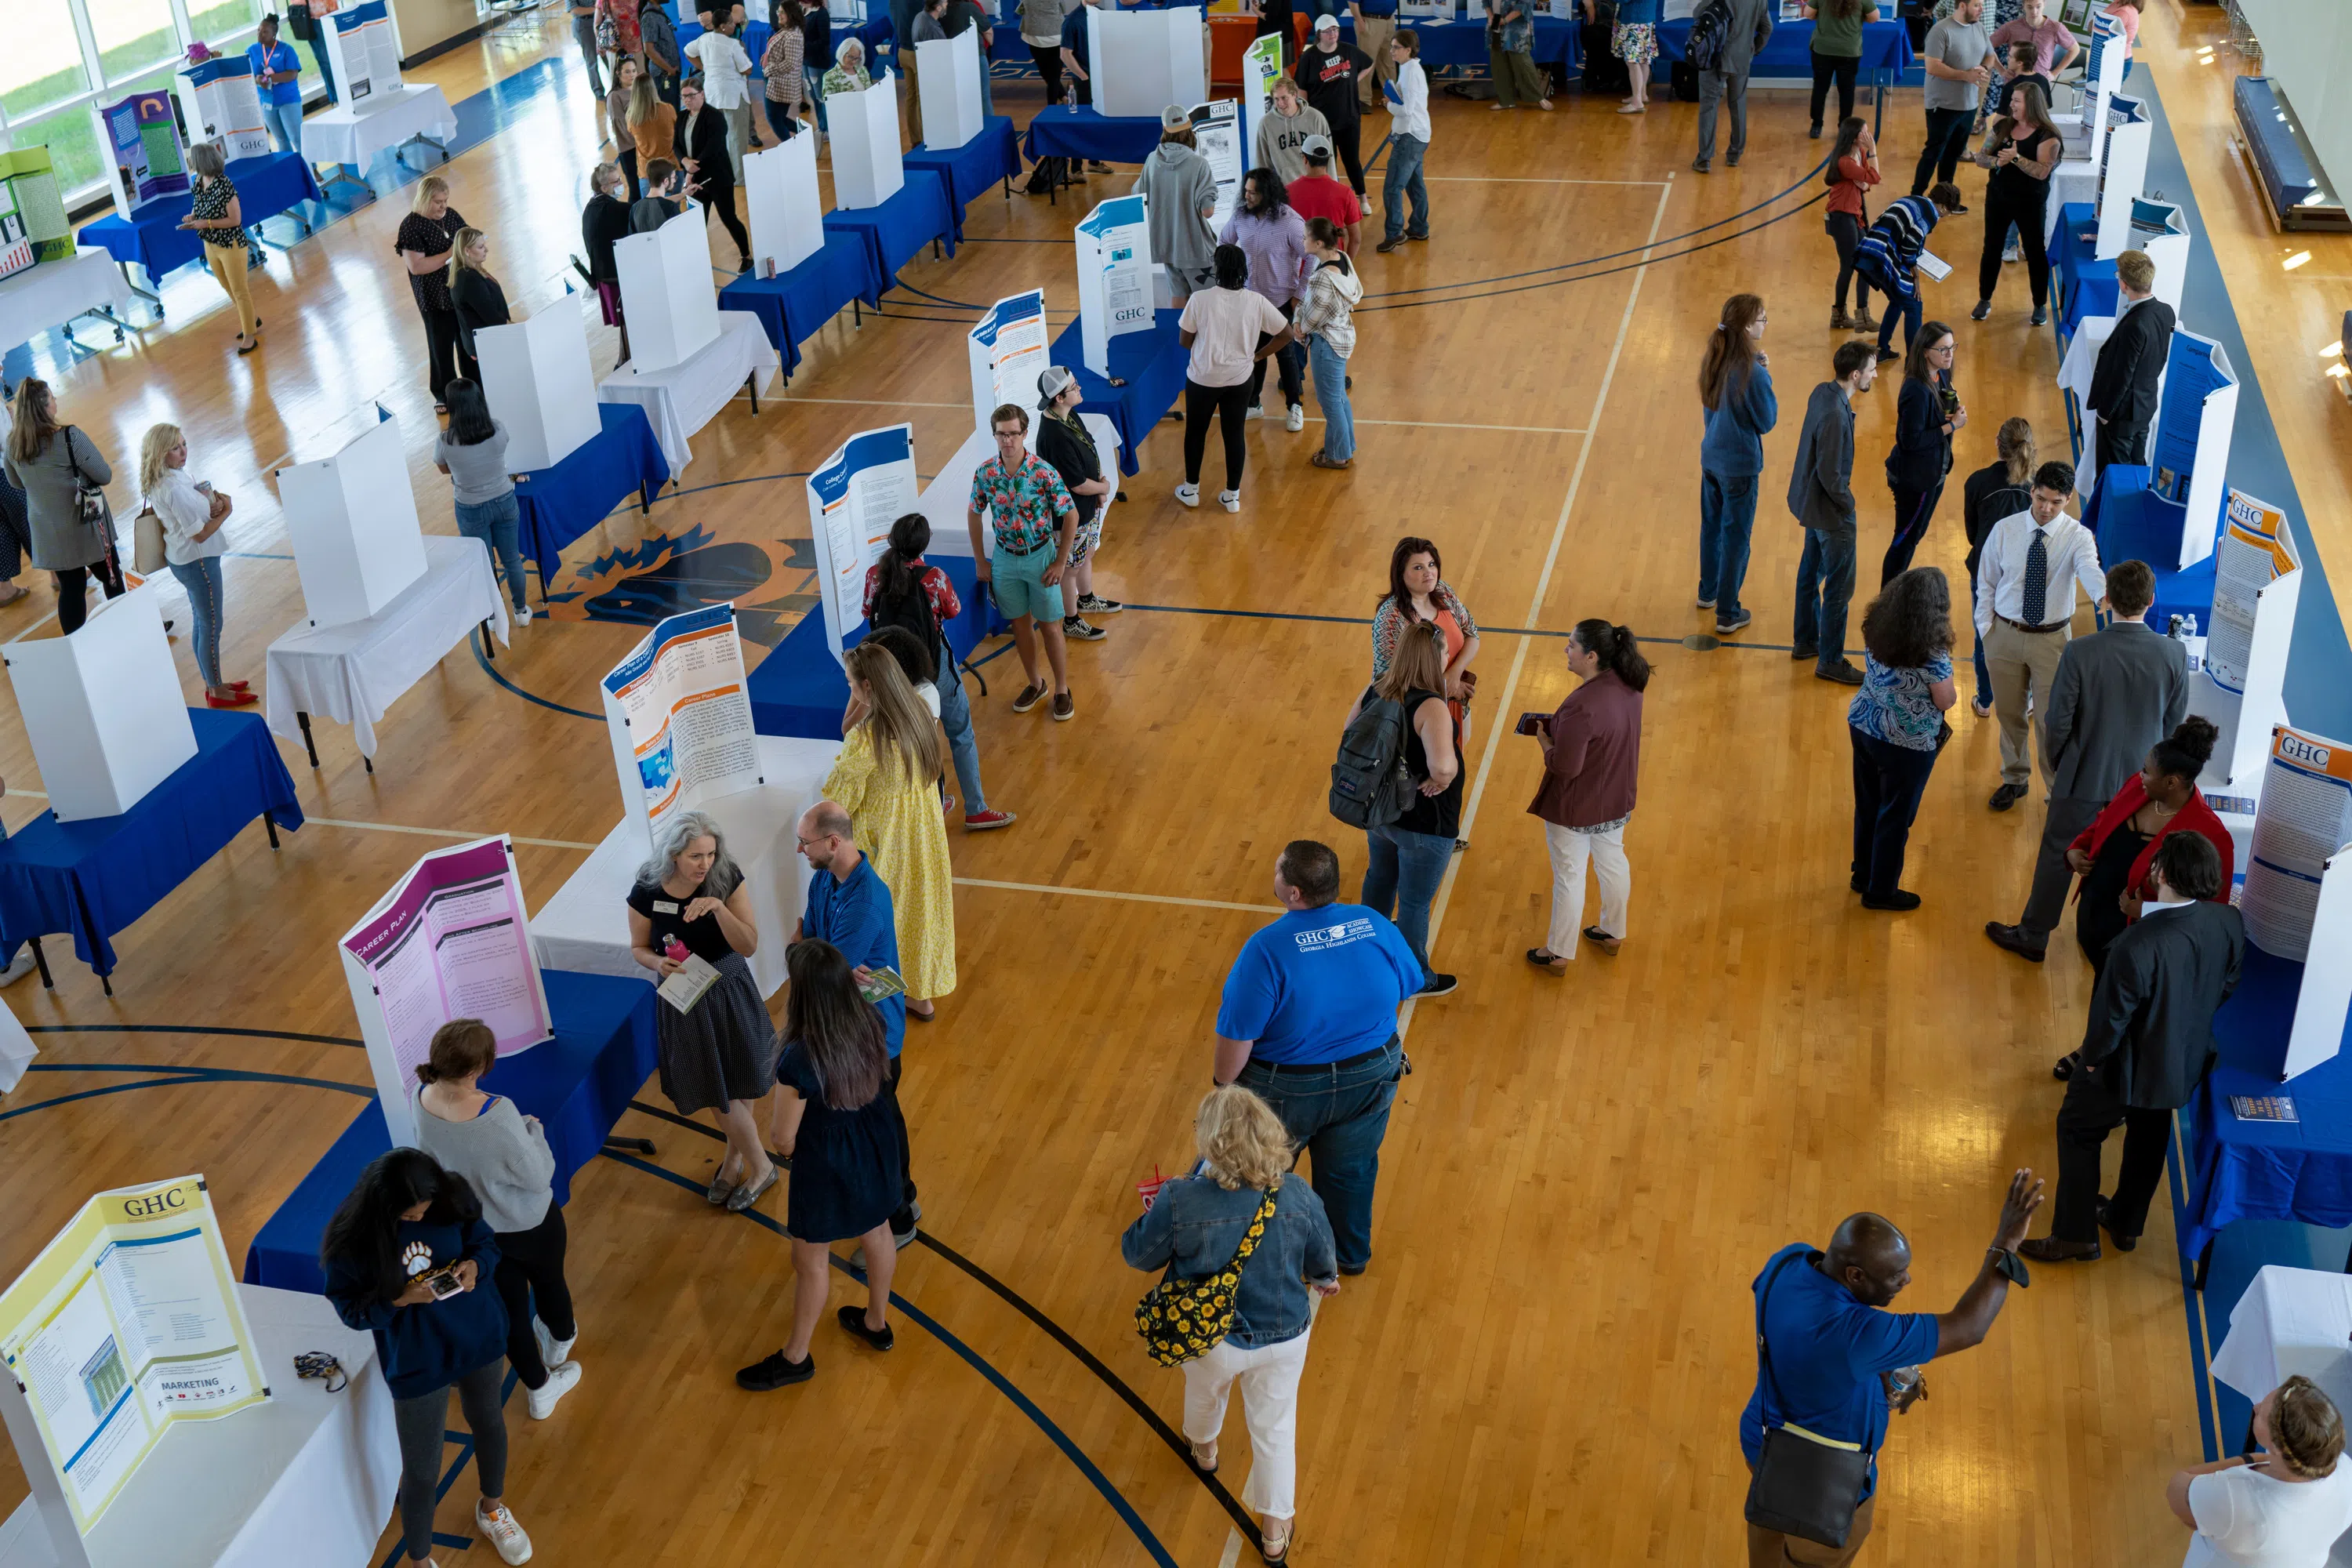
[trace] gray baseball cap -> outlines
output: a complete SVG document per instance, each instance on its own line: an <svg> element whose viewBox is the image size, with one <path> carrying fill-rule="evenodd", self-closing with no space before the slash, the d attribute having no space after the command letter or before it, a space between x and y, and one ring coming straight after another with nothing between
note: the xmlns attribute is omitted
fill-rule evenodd
<svg viewBox="0 0 2352 1568"><path fill-rule="evenodd" d="M1339 30L1339 23L1336 14L1325 13L1318 17L1314 26L1314 31L1318 34L1328 30L1336 33Z"/></svg>
<svg viewBox="0 0 2352 1568"><path fill-rule="evenodd" d="M1333 151L1329 139L1318 134L1309 134L1301 144L1301 153L1308 161L1328 162L1331 158Z"/></svg>
<svg viewBox="0 0 2352 1568"><path fill-rule="evenodd" d="M1039 408L1049 408L1055 399L1076 383L1074 373L1065 367L1055 365L1039 374L1037 384L1040 395Z"/></svg>
<svg viewBox="0 0 2352 1568"><path fill-rule="evenodd" d="M1188 110L1172 104L1163 109L1160 121L1164 131L1186 128L1192 123Z"/></svg>

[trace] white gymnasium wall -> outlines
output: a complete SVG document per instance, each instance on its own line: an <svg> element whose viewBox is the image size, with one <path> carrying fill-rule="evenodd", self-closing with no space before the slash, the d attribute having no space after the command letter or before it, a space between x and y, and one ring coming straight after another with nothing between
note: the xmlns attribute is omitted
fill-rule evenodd
<svg viewBox="0 0 2352 1568"><path fill-rule="evenodd" d="M2345 0L2240 0L2241 8L2263 47L2263 71L2282 88L2320 158L2323 172L2342 196L2352 185L2352 95L2344 90L2352 80L2352 4Z"/></svg>

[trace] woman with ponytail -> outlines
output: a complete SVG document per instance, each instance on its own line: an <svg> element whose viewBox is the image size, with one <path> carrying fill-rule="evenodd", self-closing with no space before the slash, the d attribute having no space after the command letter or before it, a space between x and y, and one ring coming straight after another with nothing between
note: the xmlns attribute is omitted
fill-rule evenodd
<svg viewBox="0 0 2352 1568"><path fill-rule="evenodd" d="M2000 521L2032 507L2032 479L2038 461L2037 440L2030 421L2013 416L2003 423L1997 433L1997 461L1969 475L1964 482L1964 523L1969 547L1965 563L1970 580L1970 605L1974 605L1984 542ZM1973 660L1975 677L1974 714L1981 720L1993 713L1990 677L1982 637L1974 639Z"/></svg>
<svg viewBox="0 0 2352 1568"><path fill-rule="evenodd" d="M1765 303L1758 294L1739 293L1727 300L1704 356L1698 382L1703 420L1698 608L1714 611L1717 637L1732 635L1750 623L1753 615L1740 605L1764 459L1763 438L1777 425L1777 401L1760 342L1768 322Z"/></svg>
<svg viewBox="0 0 2352 1568"><path fill-rule="evenodd" d="M1526 952L1530 964L1562 977L1576 953L1584 901L1587 861L1592 861L1600 886L1599 921L1580 933L1613 956L1624 938L1632 878L1622 836L1635 803L1643 697L1651 671L1628 627L1595 618L1579 622L1567 638L1566 666L1581 682L1551 716L1523 722L1521 732L1534 734L1542 749L1545 773L1528 813L1542 818L1554 879L1548 942Z"/></svg>
<svg viewBox="0 0 2352 1568"><path fill-rule="evenodd" d="M2103 966L2108 947L2139 914L2142 903L2155 893L2153 865L2157 847L2169 833L2185 829L2207 837L2220 854L2221 875L2217 901L2228 902L2234 875L2234 847L2231 834L2202 796L2196 781L2213 752L2220 731L2210 721L2191 715L2152 749L2141 772L2126 781L2106 807L2067 849L2068 862L2081 880L2078 889L2077 938L2095 973Z"/></svg>
<svg viewBox="0 0 2352 1568"><path fill-rule="evenodd" d="M2236 1563L2256 1568L2316 1568L2328 1561L2331 1546L2352 1524L2352 1470L2340 1462L2345 1436L2341 1415L2326 1394L2305 1375L2292 1375L2258 1403L2252 1413L2252 1432L2260 1452L2180 1469L2170 1479L2165 1496L2174 1516L2195 1532L2186 1561L2188 1568Z"/></svg>

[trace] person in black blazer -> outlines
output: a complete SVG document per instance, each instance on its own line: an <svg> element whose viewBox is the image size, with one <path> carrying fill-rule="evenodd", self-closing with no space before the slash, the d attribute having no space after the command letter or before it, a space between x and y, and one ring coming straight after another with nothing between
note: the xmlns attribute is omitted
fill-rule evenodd
<svg viewBox="0 0 2352 1568"><path fill-rule="evenodd" d="M2189 685L2185 645L2149 627L2143 618L2154 600L2155 572L2145 563L2126 560L2108 570L2105 580L2111 624L2095 634L2072 640L2062 653L2042 723L2042 744L2051 770L2048 808L2032 886L2021 921L2013 926L1989 921L1985 932L1996 945L2041 963L2051 933L2061 920L2074 873L2066 859L2067 847L2094 822L2127 779L2139 771L2151 749L2178 727L2187 713Z"/></svg>
<svg viewBox="0 0 2352 1568"><path fill-rule="evenodd" d="M2219 852L2201 833L2179 832L2166 836L2156 850L2157 896L2111 947L2093 995L2080 1060L2056 1119L2060 1174L2051 1236L2021 1245L2021 1255L2041 1261L2095 1260L2103 1255L2097 1231L2103 1226L2121 1252L2135 1248L2163 1169L2176 1110L2192 1098L2218 1053L2212 1018L2239 984L2245 946L2244 924L2237 909L2216 900L2223 875ZM2100 1197L2100 1146L2117 1124L2127 1131L2114 1197Z"/></svg>
<svg viewBox="0 0 2352 1568"><path fill-rule="evenodd" d="M583 210L582 229L586 265L591 283L617 283L614 247L617 240L631 234L627 177L615 162L600 163L590 176L593 194Z"/></svg>
<svg viewBox="0 0 2352 1568"><path fill-rule="evenodd" d="M466 359L479 363L475 334L479 329L509 323L512 319L499 281L488 270L488 239L481 230L462 228L454 240L448 281L452 301L458 321L460 343Z"/></svg>
<svg viewBox="0 0 2352 1568"><path fill-rule="evenodd" d="M2096 466L2103 469L2111 463L2137 464L2146 462L2145 439L2158 410L2159 384L2178 320L2173 308L2151 296L2156 275L2153 261L2141 250L2126 250L2116 258L2117 279L2125 310L2098 353L2085 406L2098 416Z"/></svg>
<svg viewBox="0 0 2352 1568"><path fill-rule="evenodd" d="M1882 587L1910 567L1914 552L1928 527L1952 464L1952 437L1968 421L1967 412L1951 388L1957 341L1948 324L1930 321L1911 340L1898 397L1896 437L1885 467L1895 501L1895 529L1882 564Z"/></svg>
<svg viewBox="0 0 2352 1568"><path fill-rule="evenodd" d="M749 272L752 266L750 237L736 210L736 198L727 121L723 112L708 108L702 89L702 79L698 74L685 82L673 139L678 161L687 172L687 194L714 211L739 249L739 271Z"/></svg>

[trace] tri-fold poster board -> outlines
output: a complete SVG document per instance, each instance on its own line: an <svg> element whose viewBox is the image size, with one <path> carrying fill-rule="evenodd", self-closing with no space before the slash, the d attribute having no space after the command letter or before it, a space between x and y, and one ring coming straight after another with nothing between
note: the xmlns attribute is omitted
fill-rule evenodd
<svg viewBox="0 0 2352 1568"><path fill-rule="evenodd" d="M371 618L425 573L426 563L406 455L396 421L378 405L374 419L361 434L331 456L276 470L276 479L310 626L322 628Z"/></svg>
<svg viewBox="0 0 2352 1568"><path fill-rule="evenodd" d="M176 73L175 85L184 120L194 134L220 143L227 162L268 155L274 148L262 119L259 84L250 59L242 55L218 55Z"/></svg>
<svg viewBox="0 0 2352 1568"><path fill-rule="evenodd" d="M922 146L935 151L964 147L980 133L984 115L981 75L987 68L980 55L980 28L969 26L953 37L918 43L914 52L919 91Z"/></svg>
<svg viewBox="0 0 2352 1568"><path fill-rule="evenodd" d="M1190 105L1208 99L1202 9L1198 5L1129 11L1091 5L1086 11L1095 111L1111 117L1156 117L1171 104Z"/></svg>
<svg viewBox="0 0 2352 1568"><path fill-rule="evenodd" d="M888 71L877 72L871 86L863 91L833 95L825 99L836 209L845 211L877 207L903 188L904 177L895 79Z"/></svg>
<svg viewBox="0 0 2352 1568"><path fill-rule="evenodd" d="M341 103L360 114L386 104L403 87L400 65L402 55L396 23L384 0L367 0L364 4L342 7L320 16L321 32L319 47L330 52Z"/></svg>
<svg viewBox="0 0 2352 1568"><path fill-rule="evenodd" d="M528 473L551 467L601 433L601 416L588 347L583 296L570 294L526 320L476 331L476 349L483 390L492 415L504 426L508 437L506 460L510 472Z"/></svg>
<svg viewBox="0 0 2352 1568"><path fill-rule="evenodd" d="M910 423L854 435L811 475L806 483L809 516L827 648L840 663L850 633L864 624L864 584L866 572L887 547L891 526L899 516L916 510L919 488L913 458Z"/></svg>
<svg viewBox="0 0 2352 1568"><path fill-rule="evenodd" d="M2221 735L2200 782L2209 792L2242 796L2256 793L2273 752L2273 730L2286 720L2284 684L2304 573L2284 514L2276 507L2231 489L2215 555L2214 596L2204 654L2190 679L2189 710L2214 721Z"/></svg>
<svg viewBox="0 0 2352 1568"><path fill-rule="evenodd" d="M649 854L668 823L679 814L763 783L746 681L746 670L734 606L724 603L664 619L601 682L604 711L627 819L638 824Z"/></svg>
<svg viewBox="0 0 2352 1568"><path fill-rule="evenodd" d="M1210 221L1213 232L1221 234L1239 205L1241 184L1247 165L1246 143L1238 102L1230 99L1195 106L1189 111L1197 150L1208 163L1215 180L1216 205Z"/></svg>
<svg viewBox="0 0 2352 1568"><path fill-rule="evenodd" d="M995 409L1005 405L1016 405L1029 415L1033 434L1037 421L1038 377L1047 366L1047 327L1042 290L1033 290L997 301L967 336L976 431L988 436Z"/></svg>
<svg viewBox="0 0 2352 1568"><path fill-rule="evenodd" d="M456 1018L478 1018L491 1028L501 1058L549 1039L552 1029L541 976L532 954L510 839L503 834L427 854L341 940L339 951L393 1143L415 1147L417 1139L411 1095L435 1032Z"/></svg>
<svg viewBox="0 0 2352 1568"><path fill-rule="evenodd" d="M1264 121L1274 82L1284 75L1283 47L1286 40L1280 35L1267 34L1253 40L1243 51L1241 68L1244 89L1243 147L1254 158L1257 132ZM1223 215L1218 218L1218 229L1222 233Z"/></svg>
<svg viewBox="0 0 2352 1568"><path fill-rule="evenodd" d="M764 277L789 272L821 249L824 244L823 211L817 178L816 137L800 134L762 151L745 155L744 175L748 205L747 226L754 265Z"/></svg>
<svg viewBox="0 0 2352 1568"><path fill-rule="evenodd" d="M2241 903L2249 938L2266 952L2305 964L2283 1072L2289 1079L2335 1057L2340 1048L2352 996L2352 965L2343 959L2352 949L2352 746L2281 723L2273 731Z"/></svg>
<svg viewBox="0 0 2352 1568"><path fill-rule="evenodd" d="M710 263L706 208L689 202L683 210L656 230L623 237L614 243L615 267L630 337L630 369L640 375L670 370L717 340L719 332L719 310Z"/></svg>
<svg viewBox="0 0 2352 1568"><path fill-rule="evenodd" d="M3 657L43 784L60 822L121 816L196 753L197 747L157 598L160 590L151 583L105 604L73 636L9 642Z"/></svg>
<svg viewBox="0 0 2352 1568"><path fill-rule="evenodd" d="M1096 375L1109 375L1109 340L1124 333L1150 331L1155 324L1154 265L1150 251L1145 198L1129 195L1099 204L1074 230L1083 362Z"/></svg>
<svg viewBox="0 0 2352 1568"><path fill-rule="evenodd" d="M128 221L144 205L163 197L187 194L192 184L170 90L156 89L136 92L113 104L92 103L88 110L96 129L98 145L106 157L117 214Z"/></svg>

